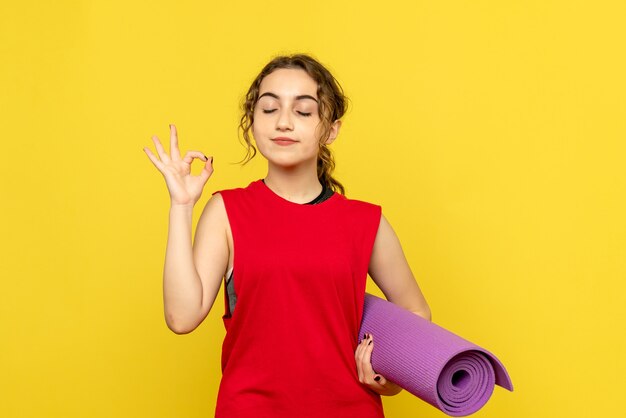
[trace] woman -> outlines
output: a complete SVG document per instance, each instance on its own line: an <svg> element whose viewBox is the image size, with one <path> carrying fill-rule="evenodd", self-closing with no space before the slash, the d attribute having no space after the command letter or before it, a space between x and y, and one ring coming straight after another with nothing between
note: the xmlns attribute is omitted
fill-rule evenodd
<svg viewBox="0 0 626 418"><path fill-rule="evenodd" d="M430 320L430 311L405 258L397 236L376 205L345 198L342 185L331 176L335 164L328 146L338 137L347 101L337 81L322 64L305 54L273 58L255 79L246 95L240 127L248 148L247 160L255 156L257 148L268 164L267 176L245 187L217 192L209 199L199 220L192 246L192 210L213 171L212 159L197 151L189 151L181 158L175 126L170 125L170 156L166 153L157 137L153 137L158 158L147 148L143 148L154 165L164 175L171 199L169 230L164 271L164 301L166 325L175 333L189 333L201 323L212 307L221 284L225 278L225 324L227 331L222 353L222 376L216 410L216 417L383 417L380 395L395 395L402 389L374 371L369 360L374 346L372 335L356 336L361 322L366 278L368 273L390 301ZM194 157L206 162L200 176L190 176L190 167Z"/></svg>

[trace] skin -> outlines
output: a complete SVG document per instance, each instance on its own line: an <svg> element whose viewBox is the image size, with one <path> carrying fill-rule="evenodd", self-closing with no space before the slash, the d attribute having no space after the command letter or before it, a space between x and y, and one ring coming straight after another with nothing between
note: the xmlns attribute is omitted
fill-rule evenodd
<svg viewBox="0 0 626 418"><path fill-rule="evenodd" d="M165 321L174 333L183 334L191 332L204 320L213 305L225 274L233 264L233 240L223 201L218 192L209 199L199 219L193 244L191 239L192 211L213 171L212 159L199 151L188 151L183 157L179 152L177 128L170 124L170 155L166 152L156 136L152 137L158 157L147 147L143 149L150 160L165 178L171 199L170 218L163 279ZM279 69L265 77L260 86L259 99L254 110L253 134L258 150L269 163L265 184L279 196L296 203L305 203L316 197L322 190L316 171L320 120L317 101L317 84L305 71L297 69ZM369 274L389 301L430 320L430 309L410 269L397 236L385 217L382 216L370 259ZM375 343L372 335L366 335L359 343L355 352L355 361L360 383L382 395L395 395L402 389L375 372L371 364L371 354ZM333 122L326 144L332 143L340 132L341 120ZM204 168L198 176L191 176L191 164L195 158L205 162ZM280 145L275 138L287 138L294 140L287 145Z"/></svg>
<svg viewBox="0 0 626 418"><path fill-rule="evenodd" d="M259 98L254 113L253 135L258 149L268 162L268 173L265 180L268 187L286 199L299 203L304 203L313 199L321 192L322 188L317 177L317 161L319 134L318 128L320 121L318 110L316 82L302 70L288 69L279 69L266 76L260 85ZM333 143L339 132L341 121L334 121L330 135L326 140L327 144ZM271 139L280 137L293 138L297 143L287 146L280 146Z"/></svg>

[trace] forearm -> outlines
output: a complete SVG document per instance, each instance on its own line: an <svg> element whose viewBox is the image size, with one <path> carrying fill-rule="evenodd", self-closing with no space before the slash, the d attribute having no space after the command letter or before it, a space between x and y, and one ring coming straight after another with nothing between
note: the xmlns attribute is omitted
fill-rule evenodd
<svg viewBox="0 0 626 418"><path fill-rule="evenodd" d="M199 322L202 302L202 283L193 260L192 235L192 219L193 207L173 205L170 209L169 216L169 227L163 277L163 290L165 319L169 328L176 333L184 333L189 332L195 328Z"/></svg>

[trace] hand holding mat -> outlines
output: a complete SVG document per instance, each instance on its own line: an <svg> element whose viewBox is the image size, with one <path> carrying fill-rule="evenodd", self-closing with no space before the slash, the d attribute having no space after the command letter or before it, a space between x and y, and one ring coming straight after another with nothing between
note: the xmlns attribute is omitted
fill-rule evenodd
<svg viewBox="0 0 626 418"><path fill-rule="evenodd" d="M371 358L373 369L412 394L429 403L450 416L466 416L478 411L489 399L496 384L512 392L513 387L510 379L502 363L488 351L417 315L376 296L366 293L362 323L359 335L370 333L374 336L374 348Z"/></svg>

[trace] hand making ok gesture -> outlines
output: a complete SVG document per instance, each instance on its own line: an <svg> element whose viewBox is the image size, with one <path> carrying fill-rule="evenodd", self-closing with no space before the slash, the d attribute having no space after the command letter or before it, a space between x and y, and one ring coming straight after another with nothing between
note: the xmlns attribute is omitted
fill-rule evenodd
<svg viewBox="0 0 626 418"><path fill-rule="evenodd" d="M202 153L198 151L188 151L182 159L180 155L176 127L170 124L170 155L168 155L157 137L153 135L152 139L155 145L159 158L157 158L148 147L143 148L149 158L156 167L164 176L170 195L172 205L193 206L199 199L206 183L213 172L212 157L208 158ZM205 162L205 165L201 173L197 176L191 176L191 165L195 157Z"/></svg>

